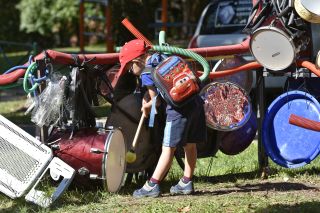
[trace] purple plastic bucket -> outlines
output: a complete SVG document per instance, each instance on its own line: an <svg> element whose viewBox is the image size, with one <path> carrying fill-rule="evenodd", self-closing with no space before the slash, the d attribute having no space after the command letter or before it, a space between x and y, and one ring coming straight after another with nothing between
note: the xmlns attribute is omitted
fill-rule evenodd
<svg viewBox="0 0 320 213"><path fill-rule="evenodd" d="M256 115L253 111L248 121L240 128L236 130L228 132L220 131L218 133L218 139L220 142L220 146L219 150L225 154L228 155L234 155L238 154L242 152L247 148L248 148L254 139L256 135L257 129L257 119Z"/></svg>

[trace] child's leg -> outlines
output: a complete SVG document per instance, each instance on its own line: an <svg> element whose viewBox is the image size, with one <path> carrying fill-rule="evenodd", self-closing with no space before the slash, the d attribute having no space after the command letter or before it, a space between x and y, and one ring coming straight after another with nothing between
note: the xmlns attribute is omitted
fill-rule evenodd
<svg viewBox="0 0 320 213"><path fill-rule="evenodd" d="M188 143L184 146L185 156L185 162L184 175L176 185L171 187L170 192L172 194L190 194L194 192L193 182L191 180L195 169L197 158L197 151L196 144L194 143Z"/></svg>
<svg viewBox="0 0 320 213"><path fill-rule="evenodd" d="M173 158L175 150L175 148L167 147L163 146L162 148L162 152L160 156L159 160L153 175L149 182L148 180L146 183L143 187L139 189L134 191L133 196L137 198L146 197L156 197L160 195L159 181L161 181L162 180L169 169L172 163Z"/></svg>
<svg viewBox="0 0 320 213"><path fill-rule="evenodd" d="M157 180L160 181L164 178L165 174L167 173L171 166L173 160L174 154L176 148L162 146L162 152L159 159L158 163L154 172L152 176L152 178Z"/></svg>
<svg viewBox="0 0 320 213"><path fill-rule="evenodd" d="M197 148L195 143L188 143L184 146L185 156L185 161L184 176L190 179L191 179L194 173L195 168L197 159Z"/></svg>

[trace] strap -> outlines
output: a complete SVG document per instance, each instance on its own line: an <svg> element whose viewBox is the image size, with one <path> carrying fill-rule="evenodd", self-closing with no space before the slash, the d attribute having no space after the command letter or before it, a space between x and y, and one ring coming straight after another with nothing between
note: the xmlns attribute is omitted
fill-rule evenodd
<svg viewBox="0 0 320 213"><path fill-rule="evenodd" d="M157 114L156 105L158 95L156 95L152 100L152 105L150 114L149 123L149 127L152 127L150 128L154 127L154 125L155 115Z"/></svg>

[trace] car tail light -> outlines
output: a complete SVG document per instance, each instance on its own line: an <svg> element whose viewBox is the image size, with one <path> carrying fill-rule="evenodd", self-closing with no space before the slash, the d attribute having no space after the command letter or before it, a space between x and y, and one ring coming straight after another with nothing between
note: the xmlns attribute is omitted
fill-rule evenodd
<svg viewBox="0 0 320 213"><path fill-rule="evenodd" d="M197 41L197 37L199 36L194 36L189 43L188 48L198 48Z"/></svg>

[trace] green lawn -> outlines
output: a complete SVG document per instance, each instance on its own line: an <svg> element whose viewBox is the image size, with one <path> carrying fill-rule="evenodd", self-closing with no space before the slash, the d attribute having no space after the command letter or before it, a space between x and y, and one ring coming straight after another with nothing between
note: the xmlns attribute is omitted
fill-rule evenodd
<svg viewBox="0 0 320 213"><path fill-rule="evenodd" d="M102 190L94 191L83 191L75 189L70 189L49 209L43 209L25 202L24 199L12 200L0 194L0 211L5 212L123 212L280 212L319 212L320 206L320 198L319 194L320 180L320 168L319 159L317 159L310 164L299 169L285 169L278 166L271 162L271 173L268 179L261 179L257 171L257 144L255 141L249 148L240 154L235 156L227 156L218 151L217 157L212 159L212 169L208 170L211 158L207 158L198 160L195 182L196 194L189 196L170 196L168 192L171 185L175 183L182 174L182 171L175 162L167 177L162 183L161 187L163 192L162 197L156 198L134 199L131 195L134 189L141 186L144 183L134 181L130 184L123 187L118 194L112 194Z"/></svg>
<svg viewBox="0 0 320 213"><path fill-rule="evenodd" d="M6 101L0 100L0 114L8 119L13 122L17 124L29 124L31 123L30 118L31 120L30 114L26 115L24 114L27 108L26 107L26 98L21 97L14 100Z"/></svg>

